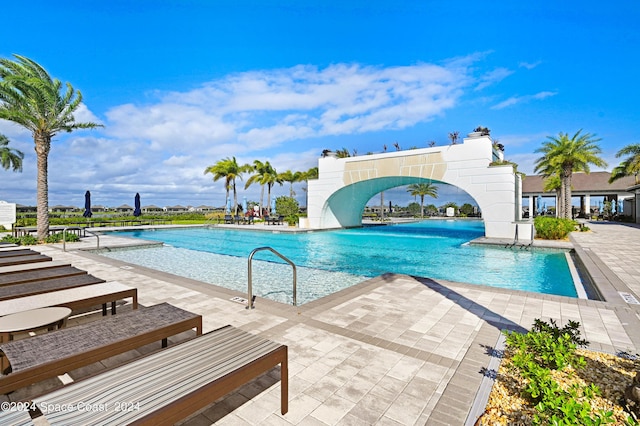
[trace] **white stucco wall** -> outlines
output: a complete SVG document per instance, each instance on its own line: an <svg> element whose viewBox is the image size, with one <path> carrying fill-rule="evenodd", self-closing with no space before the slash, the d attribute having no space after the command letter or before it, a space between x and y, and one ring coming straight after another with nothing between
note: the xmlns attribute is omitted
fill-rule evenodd
<svg viewBox="0 0 640 426"><path fill-rule="evenodd" d="M486 236L498 238L513 238L515 230L517 192L520 184L510 165L489 167L493 157L492 140L488 137L465 139L462 144L338 159L334 157L319 158L319 179L309 181L308 190L309 203L308 210L308 227L321 229L360 226L362 213L368 200L379 192L399 186L428 181L448 183L463 189L473 197L482 211Z"/></svg>

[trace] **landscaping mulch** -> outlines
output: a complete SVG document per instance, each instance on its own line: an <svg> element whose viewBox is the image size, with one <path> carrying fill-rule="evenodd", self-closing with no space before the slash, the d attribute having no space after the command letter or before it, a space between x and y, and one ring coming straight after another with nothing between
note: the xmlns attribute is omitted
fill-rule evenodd
<svg viewBox="0 0 640 426"><path fill-rule="evenodd" d="M611 355L578 348L575 352L586 360L586 367L575 370L570 366L560 371L552 371L553 377L565 390L574 383L586 386L593 383L601 390L600 395L595 397L591 404L594 414L600 410L613 412L614 424L627 424L628 416L639 418L639 407L632 402L628 403L624 397L625 390L632 382L635 376L638 363L630 357ZM478 420L477 425L533 425L533 417L536 411L532 404L520 393L526 384L512 364L507 350L499 370L484 413Z"/></svg>

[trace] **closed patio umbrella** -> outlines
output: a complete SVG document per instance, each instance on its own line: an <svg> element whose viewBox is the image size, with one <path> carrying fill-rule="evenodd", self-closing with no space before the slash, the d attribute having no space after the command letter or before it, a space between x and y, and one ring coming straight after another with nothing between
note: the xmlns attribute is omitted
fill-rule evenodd
<svg viewBox="0 0 640 426"><path fill-rule="evenodd" d="M84 217L89 218L92 216L91 207L91 196L90 191L86 191L85 196L85 210L83 214Z"/></svg>
<svg viewBox="0 0 640 426"><path fill-rule="evenodd" d="M231 213L231 202L230 197L228 200L227 198L226 205L226 213L229 214Z"/></svg>
<svg viewBox="0 0 640 426"><path fill-rule="evenodd" d="M276 201L274 197L271 201L271 213L272 215L276 213Z"/></svg>
<svg viewBox="0 0 640 426"><path fill-rule="evenodd" d="M537 212L539 216L542 212L542 196L540 195L538 195L537 200Z"/></svg>
<svg viewBox="0 0 640 426"><path fill-rule="evenodd" d="M247 211L247 201L246 196L243 196L242 205L242 210L245 214Z"/></svg>
<svg viewBox="0 0 640 426"><path fill-rule="evenodd" d="M618 212L621 213L623 212L623 207L624 203L623 200L619 200L619 205Z"/></svg>
<svg viewBox="0 0 640 426"><path fill-rule="evenodd" d="M136 193L134 200L134 206L135 206L133 214L136 218L137 217L141 215L141 210L140 197L139 193Z"/></svg>

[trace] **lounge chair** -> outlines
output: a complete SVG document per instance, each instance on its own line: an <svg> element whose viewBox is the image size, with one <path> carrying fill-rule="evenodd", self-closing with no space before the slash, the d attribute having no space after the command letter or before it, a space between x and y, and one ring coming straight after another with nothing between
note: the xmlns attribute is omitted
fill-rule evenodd
<svg viewBox="0 0 640 426"><path fill-rule="evenodd" d="M233 224L233 217L230 215L225 215L224 219L224 223L227 224Z"/></svg>
<svg viewBox="0 0 640 426"><path fill-rule="evenodd" d="M280 215L276 218L277 217L273 217L271 220L271 223L272 225L283 224L284 216Z"/></svg>
<svg viewBox="0 0 640 426"><path fill-rule="evenodd" d="M9 257L0 257L0 267L5 266L44 262L52 261L51 257L37 253L36 254L15 256Z"/></svg>
<svg viewBox="0 0 640 426"><path fill-rule="evenodd" d="M104 318L84 324L58 330L23 339L0 344L0 351L8 360L11 366L11 372L0 377L0 393L4 394L41 381L157 341L162 340L162 347L166 347L168 337L196 328L196 335L202 334L202 317L166 303L159 304Z"/></svg>
<svg viewBox="0 0 640 426"><path fill-rule="evenodd" d="M287 346L267 340L230 326L219 329L100 374L68 385L60 389L33 399L34 403L43 407L59 405L69 407L88 403L107 408L103 410L43 410L43 415L50 424L129 424L172 425L208 405L280 364L281 396L281 414L286 414L288 410L288 363Z"/></svg>
<svg viewBox="0 0 640 426"><path fill-rule="evenodd" d="M72 265L59 262L51 261L32 264L18 265L0 267L0 286L5 285L9 285L37 281L54 278L68 277L78 275L87 274L87 272L71 266Z"/></svg>
<svg viewBox="0 0 640 426"><path fill-rule="evenodd" d="M0 258L17 256L28 255L39 254L39 252L27 248L15 247L0 247Z"/></svg>
<svg viewBox="0 0 640 426"><path fill-rule="evenodd" d="M52 306L58 306L67 307L73 310L102 305L103 311L103 316L107 314L106 304L111 302L112 314L116 313L115 301L127 298L132 298L133 309L137 309L138 305L137 296L137 289L128 286L116 281L108 282L84 286L80 288L76 288L60 290L47 293L16 298L0 301L0 316L9 315L18 312Z"/></svg>
<svg viewBox="0 0 640 426"><path fill-rule="evenodd" d="M106 282L104 280L97 278L85 272L84 274L39 280L40 281L25 282L14 284L0 285L0 301L14 298L39 294L89 285Z"/></svg>
<svg viewBox="0 0 640 426"><path fill-rule="evenodd" d="M240 215L235 215L234 218L234 223L237 224L244 224L244 217Z"/></svg>
<svg viewBox="0 0 640 426"><path fill-rule="evenodd" d="M21 426L34 425L28 410L21 410L15 409L17 410L0 410L0 424L5 425L17 426Z"/></svg>

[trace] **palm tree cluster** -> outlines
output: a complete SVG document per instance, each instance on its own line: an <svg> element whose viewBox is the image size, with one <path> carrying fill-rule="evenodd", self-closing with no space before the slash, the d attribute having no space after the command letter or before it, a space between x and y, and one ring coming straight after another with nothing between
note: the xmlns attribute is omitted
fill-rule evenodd
<svg viewBox="0 0 640 426"><path fill-rule="evenodd" d="M11 121L30 131L34 141L37 160L37 238L42 241L48 236L49 230L48 193L48 158L53 138L58 132L71 132L78 129L88 129L99 127L99 124L89 122L83 123L75 121L74 112L80 107L83 98L81 92L75 90L68 82L64 88L60 80L52 78L44 68L32 60L23 56L15 55L16 60L0 58L0 119ZM8 164L13 164L15 170L17 157L21 166L22 156L14 151L12 156L8 156ZM3 158L8 147L2 145Z"/></svg>
<svg viewBox="0 0 640 426"><path fill-rule="evenodd" d="M544 154L536 160L535 172L540 172L545 178L544 191L557 191L559 195L558 217L570 219L572 214L571 195L571 180L573 172L582 172L589 173L591 165L606 167L607 163L599 156L601 150L597 143L602 140L589 133L582 134L581 129L571 137L567 134L562 132L556 137L549 136L540 148L535 151ZM612 171L609 181L611 183L626 176L635 176L635 183L639 184L640 164L640 144L636 143L625 146L617 152L616 157L627 157L616 167Z"/></svg>
<svg viewBox="0 0 640 426"><path fill-rule="evenodd" d="M608 164L599 156L601 150L597 143L602 140L588 133L582 134L582 130L578 130L571 138L567 133L560 132L557 137L549 136L542 146L535 151L544 154L535 161L535 172L539 172L547 179L546 184L547 189L552 182L559 192L558 217L572 219L571 189L572 173L577 172L590 173L590 165L604 167Z"/></svg>
<svg viewBox="0 0 640 426"><path fill-rule="evenodd" d="M288 170L279 174L269 161L254 160L252 164L239 165L235 157L227 157L206 168L204 174L211 173L214 181L225 179L226 201L230 200L230 191L233 190L233 202L234 214L238 215L238 207L236 181L238 179L242 180L244 174L251 174L245 185L245 189L255 183L261 185L261 194L259 204L259 211L262 212L264 204L264 193L265 185L267 188L267 201L266 206L271 206L271 190L275 184L281 185L285 182L289 182L290 186L289 191L290 197L295 197L295 192L292 185L297 182L307 182L309 180L318 178L318 168L314 167L304 172Z"/></svg>

